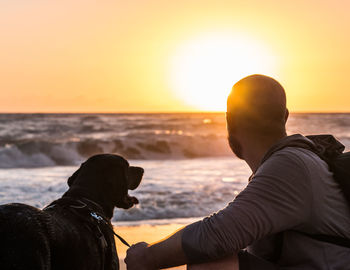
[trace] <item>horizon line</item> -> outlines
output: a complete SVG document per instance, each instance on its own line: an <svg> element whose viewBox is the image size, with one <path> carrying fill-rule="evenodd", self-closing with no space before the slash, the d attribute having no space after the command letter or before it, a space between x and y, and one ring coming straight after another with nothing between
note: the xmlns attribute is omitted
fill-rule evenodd
<svg viewBox="0 0 350 270"><path fill-rule="evenodd" d="M212 113L214 114L225 113L225 111L204 111L192 110L194 111L187 110L189 111L186 110L182 111L118 111L104 111L106 112L100 111L78 111L76 112L72 111L54 112L56 111L48 112L42 111L41 113L40 111L34 112L36 111L30 112L1 112L0 110L0 114L177 114L196 113L200 114L201 113ZM297 111L290 111L290 113L295 114L350 114L350 110L348 111L299 111L295 110Z"/></svg>

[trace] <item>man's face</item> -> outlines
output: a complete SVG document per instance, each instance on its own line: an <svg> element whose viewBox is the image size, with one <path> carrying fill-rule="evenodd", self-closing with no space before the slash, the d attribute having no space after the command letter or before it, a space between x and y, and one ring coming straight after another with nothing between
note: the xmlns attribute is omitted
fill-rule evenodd
<svg viewBox="0 0 350 270"><path fill-rule="evenodd" d="M228 135L228 140L230 147L232 151L239 159L243 159L242 147L240 143L233 134L229 132Z"/></svg>
<svg viewBox="0 0 350 270"><path fill-rule="evenodd" d="M232 151L239 159L243 159L242 146L237 137L236 133L237 127L235 123L230 118L226 112L227 127L228 135L228 139L229 145Z"/></svg>

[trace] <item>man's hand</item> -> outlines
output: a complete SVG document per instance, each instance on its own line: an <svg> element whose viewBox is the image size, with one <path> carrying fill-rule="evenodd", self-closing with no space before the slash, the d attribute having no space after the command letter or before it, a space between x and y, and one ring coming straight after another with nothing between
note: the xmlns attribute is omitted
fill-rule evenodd
<svg viewBox="0 0 350 270"><path fill-rule="evenodd" d="M130 270L153 270L157 269L154 264L153 260L153 256L149 254L148 249L149 244L148 244L144 242L141 242L131 246L127 251L127 255L124 261L127 265L127 269Z"/></svg>
<svg viewBox="0 0 350 270"><path fill-rule="evenodd" d="M127 251L127 255L124 261L127 265L127 270L151 270L162 269L186 264L188 262L187 258L182 249L182 230L179 230L172 235L167 238L155 243L150 245L144 242L140 242L130 247Z"/></svg>

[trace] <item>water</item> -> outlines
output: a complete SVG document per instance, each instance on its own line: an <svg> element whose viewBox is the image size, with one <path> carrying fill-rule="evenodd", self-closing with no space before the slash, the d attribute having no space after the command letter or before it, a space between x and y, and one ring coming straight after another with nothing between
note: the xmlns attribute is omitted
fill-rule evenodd
<svg viewBox="0 0 350 270"><path fill-rule="evenodd" d="M113 221L135 222L165 219L202 217L222 208L238 194L246 185L249 172L247 165L233 156L226 142L225 118L222 113L202 114L49 114L22 115L18 114L0 114L0 204L11 202L20 202L42 207L63 194L67 189L66 179L76 170L78 165L90 155L103 152L110 152L120 154L128 158L131 165L142 166L145 170L144 179L140 187L131 193L139 198L141 204L127 211L117 209ZM350 145L350 114L292 114L287 127L289 134L296 133L311 134L332 133L345 144L349 151Z"/></svg>

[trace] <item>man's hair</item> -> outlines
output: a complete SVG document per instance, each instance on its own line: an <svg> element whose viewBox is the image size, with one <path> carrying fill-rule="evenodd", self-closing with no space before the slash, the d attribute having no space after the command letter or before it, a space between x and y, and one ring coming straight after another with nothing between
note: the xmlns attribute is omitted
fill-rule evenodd
<svg viewBox="0 0 350 270"><path fill-rule="evenodd" d="M234 129L238 128L247 130L254 136L261 138L265 137L278 136L285 133L285 119L287 111L286 104L286 97L285 92L281 84L272 78L262 75L252 75L239 80L233 87L227 101L227 122L228 132L234 132Z"/></svg>

